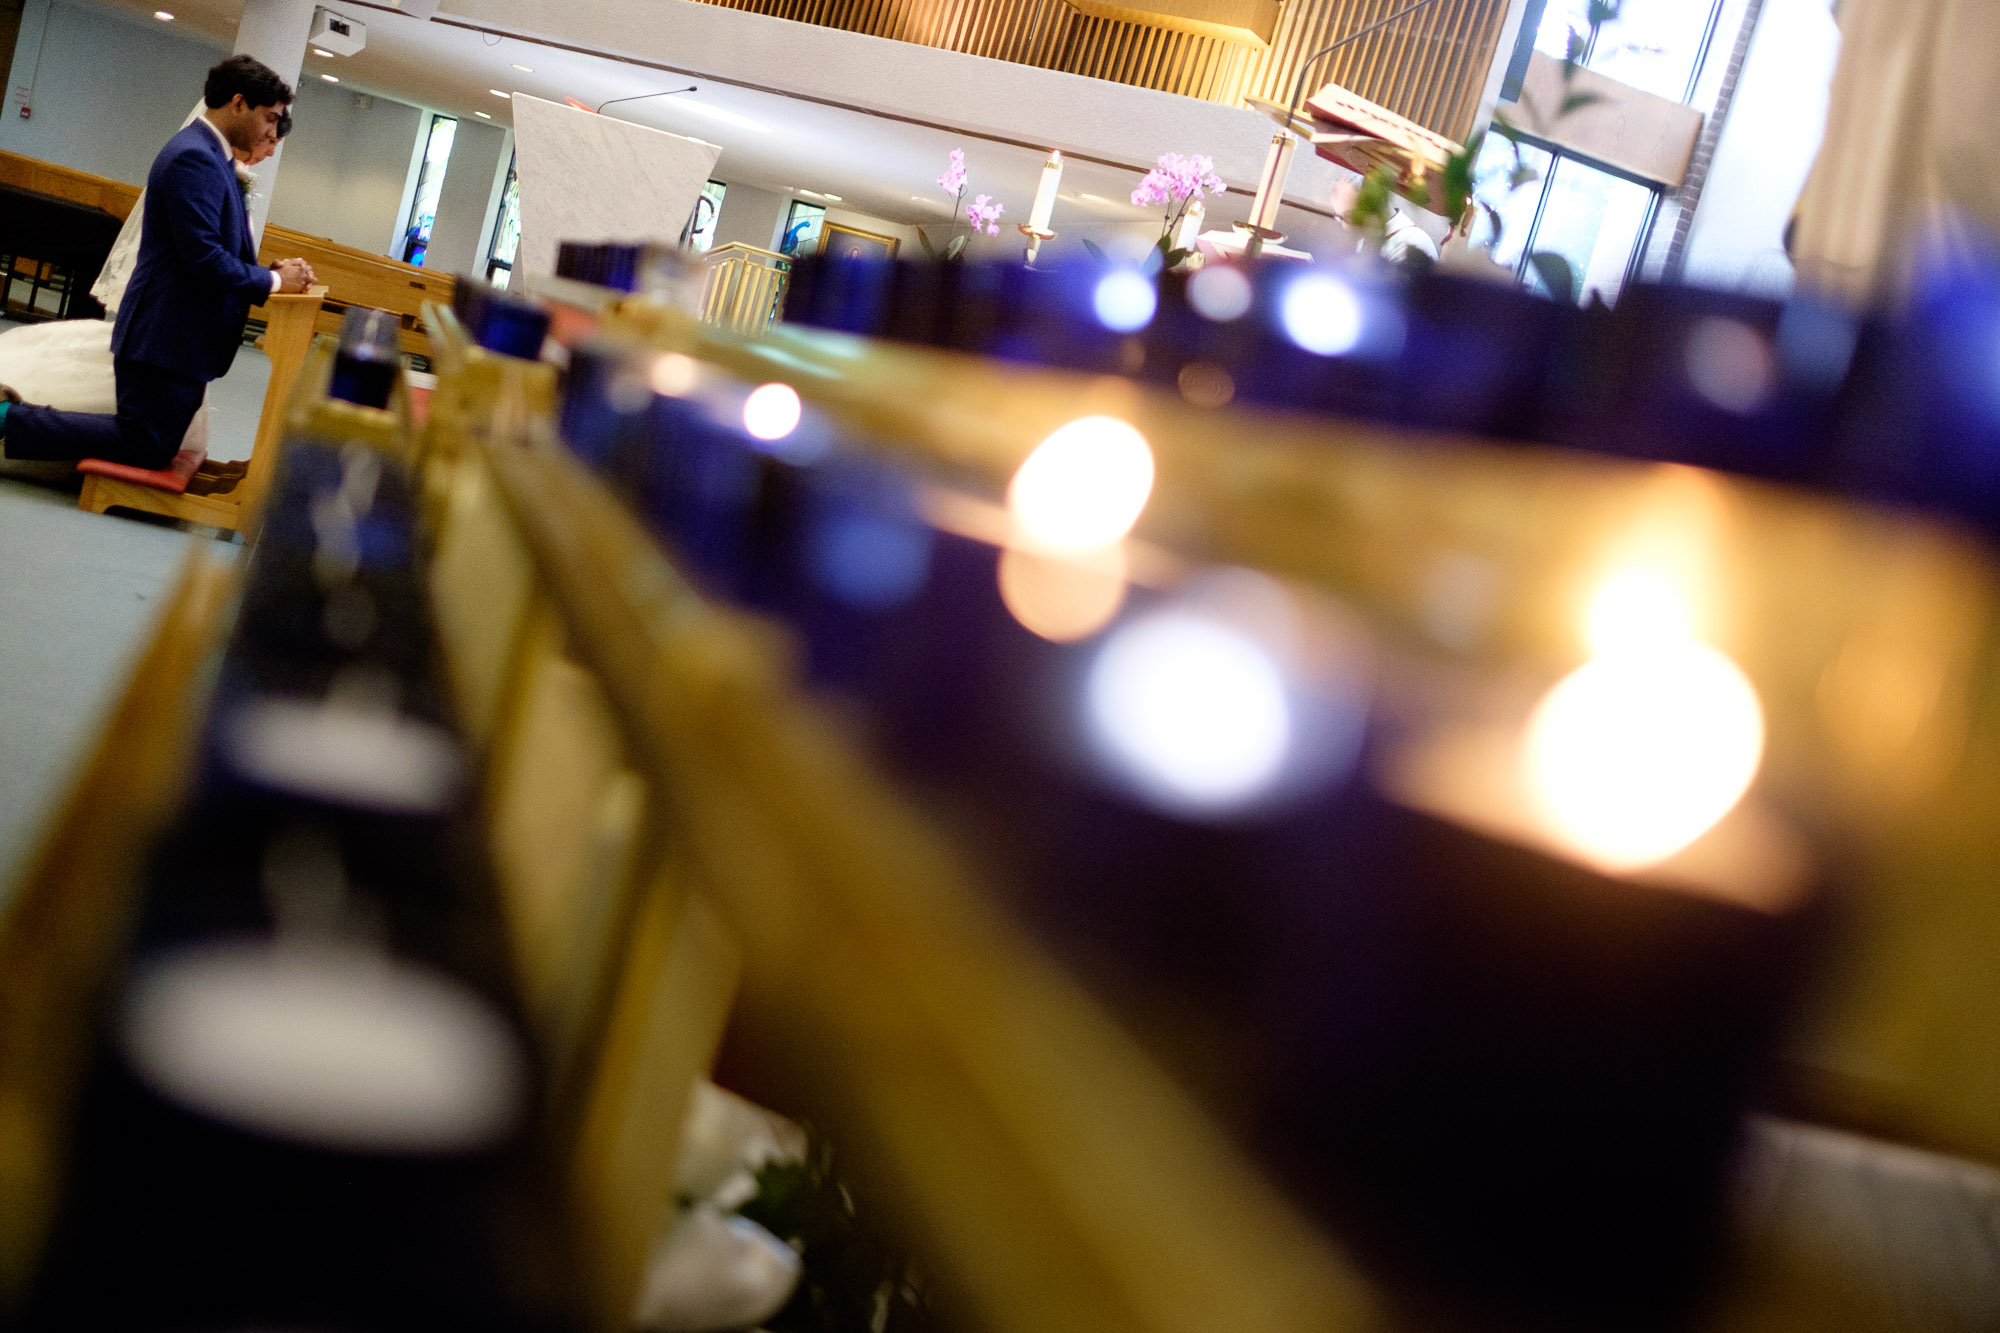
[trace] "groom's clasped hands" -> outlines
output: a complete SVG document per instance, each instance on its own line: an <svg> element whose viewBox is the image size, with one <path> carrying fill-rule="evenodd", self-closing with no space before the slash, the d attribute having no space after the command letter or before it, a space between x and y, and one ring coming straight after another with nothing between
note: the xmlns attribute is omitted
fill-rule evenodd
<svg viewBox="0 0 2000 1333"><path fill-rule="evenodd" d="M314 272L310 264L302 258L287 258L280 260L272 266L279 276L280 282L278 290L280 294L302 294L316 281Z"/></svg>

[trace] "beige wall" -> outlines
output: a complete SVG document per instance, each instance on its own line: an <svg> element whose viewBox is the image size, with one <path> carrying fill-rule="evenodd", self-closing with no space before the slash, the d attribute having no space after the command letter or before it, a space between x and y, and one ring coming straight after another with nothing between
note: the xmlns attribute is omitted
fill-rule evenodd
<svg viewBox="0 0 2000 1333"><path fill-rule="evenodd" d="M790 196L720 178L727 184L711 247L731 243L738 243L766 249L774 247L776 234L787 213Z"/></svg>
<svg viewBox="0 0 2000 1333"><path fill-rule="evenodd" d="M277 225L377 253L388 253L400 228L405 188L420 136L428 127L428 116L416 107L378 97L369 98L310 79L302 83L294 109L295 126L287 145L273 193L270 221Z"/></svg>
<svg viewBox="0 0 2000 1333"><path fill-rule="evenodd" d="M470 118L459 119L424 267L438 272L482 276L491 233L496 186L503 181L509 144L505 129Z"/></svg>
<svg viewBox="0 0 2000 1333"><path fill-rule="evenodd" d="M33 27L36 50L17 53L5 116L0 116L0 148L134 184L143 184L153 158L199 99L206 70L228 52L172 26L89 4L27 0L24 28ZM272 184L272 223L385 254L399 225L410 165L423 120L417 108L378 97L365 109L355 94L308 78L299 86L294 128ZM11 90L32 82L33 118L19 120Z"/></svg>

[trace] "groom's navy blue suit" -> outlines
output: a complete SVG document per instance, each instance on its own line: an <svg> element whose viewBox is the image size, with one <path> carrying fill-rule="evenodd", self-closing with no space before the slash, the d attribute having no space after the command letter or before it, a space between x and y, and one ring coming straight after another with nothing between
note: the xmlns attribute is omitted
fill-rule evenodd
<svg viewBox="0 0 2000 1333"><path fill-rule="evenodd" d="M159 153L149 171L137 264L118 310L112 341L118 398L116 415L69 412L22 404L11 408L5 420L5 454L14 459L77 459L93 457L144 468L164 468L176 455L209 381L226 374L235 356L250 305L263 301L273 290L272 270L258 265L243 199L232 160L217 133L199 121L180 130Z"/></svg>

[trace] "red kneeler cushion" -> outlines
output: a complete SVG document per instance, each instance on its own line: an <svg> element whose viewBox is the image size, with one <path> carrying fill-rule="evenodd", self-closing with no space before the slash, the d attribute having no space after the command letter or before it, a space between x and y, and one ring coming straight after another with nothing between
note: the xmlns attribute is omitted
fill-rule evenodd
<svg viewBox="0 0 2000 1333"><path fill-rule="evenodd" d="M181 450L166 469L147 470L98 459L84 459L76 465L79 472L121 480L175 494L184 493L196 471L206 459L205 451Z"/></svg>

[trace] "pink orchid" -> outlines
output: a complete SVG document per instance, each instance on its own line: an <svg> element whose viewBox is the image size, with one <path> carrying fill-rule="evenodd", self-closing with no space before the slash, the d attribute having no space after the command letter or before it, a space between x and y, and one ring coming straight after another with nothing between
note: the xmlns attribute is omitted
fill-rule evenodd
<svg viewBox="0 0 2000 1333"><path fill-rule="evenodd" d="M968 219L975 232L984 229L988 235L997 236L1000 232L996 221L1004 211L1004 206L997 202L991 201L989 195L981 194L966 209Z"/></svg>
<svg viewBox="0 0 2000 1333"><path fill-rule="evenodd" d="M1158 244L1163 254L1172 254L1170 238L1193 204L1205 195L1226 193L1226 185L1214 171L1211 157L1203 155L1182 156L1170 153L1161 156L1131 195L1132 205L1143 208L1159 207L1163 209L1162 233Z"/></svg>
<svg viewBox="0 0 2000 1333"><path fill-rule="evenodd" d="M1187 203L1203 198L1205 193L1220 194L1226 192L1226 185L1214 172L1212 159L1204 155L1184 156L1170 153L1160 157L1155 168L1149 171L1130 198L1135 207L1149 207Z"/></svg>
<svg viewBox="0 0 2000 1333"><path fill-rule="evenodd" d="M963 150L953 149L949 156L950 164L946 173L938 178L938 184L946 194L956 196L962 194L966 184L967 174Z"/></svg>

